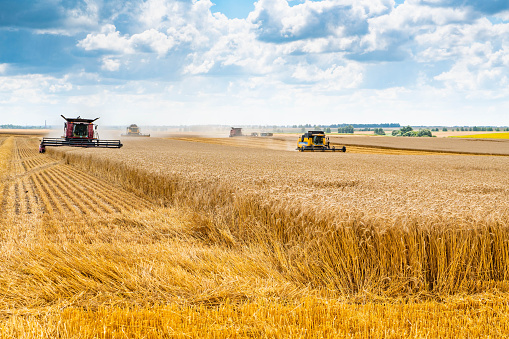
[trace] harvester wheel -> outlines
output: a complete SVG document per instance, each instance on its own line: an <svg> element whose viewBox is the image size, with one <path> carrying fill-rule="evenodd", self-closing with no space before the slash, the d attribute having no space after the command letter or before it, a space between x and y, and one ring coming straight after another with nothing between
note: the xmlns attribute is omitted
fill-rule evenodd
<svg viewBox="0 0 509 339"><path fill-rule="evenodd" d="M342 152L346 152L346 148L344 145L342 148Z"/></svg>

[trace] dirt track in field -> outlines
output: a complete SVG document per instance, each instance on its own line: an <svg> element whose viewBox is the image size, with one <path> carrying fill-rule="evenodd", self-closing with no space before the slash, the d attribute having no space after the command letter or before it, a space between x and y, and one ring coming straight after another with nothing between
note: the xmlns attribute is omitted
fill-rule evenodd
<svg viewBox="0 0 509 339"><path fill-rule="evenodd" d="M119 212L150 208L151 203L106 182L77 169L38 152L37 139L15 138L10 174L7 178L1 207L8 219L13 219L17 216L30 216L39 217L43 215L68 217L82 215L88 215Z"/></svg>

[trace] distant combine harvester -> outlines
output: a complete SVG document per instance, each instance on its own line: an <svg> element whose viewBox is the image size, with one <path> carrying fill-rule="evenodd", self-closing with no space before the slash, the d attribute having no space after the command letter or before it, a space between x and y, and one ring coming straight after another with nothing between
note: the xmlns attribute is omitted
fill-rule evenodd
<svg viewBox="0 0 509 339"><path fill-rule="evenodd" d="M244 134L242 132L242 128L237 128L231 127L229 138L230 137L244 136ZM253 132L249 135L252 137L259 137L257 136L266 137L272 137L273 135L273 133L269 132L259 132L261 133L255 132Z"/></svg>
<svg viewBox="0 0 509 339"><path fill-rule="evenodd" d="M131 124L130 126L126 128L126 132L125 134L121 134L121 136L138 137L150 137L150 134L142 134L140 131L139 127L135 124Z"/></svg>
<svg viewBox="0 0 509 339"><path fill-rule="evenodd" d="M242 132L242 128L237 128L231 127L230 133L229 137L232 137L243 136Z"/></svg>

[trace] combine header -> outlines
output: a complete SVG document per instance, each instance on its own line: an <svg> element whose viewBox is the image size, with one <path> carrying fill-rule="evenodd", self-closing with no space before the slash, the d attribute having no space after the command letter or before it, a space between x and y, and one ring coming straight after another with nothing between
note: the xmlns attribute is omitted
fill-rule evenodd
<svg viewBox="0 0 509 339"><path fill-rule="evenodd" d="M139 127L135 124L131 124L128 128L127 126L126 132L125 134L121 134L121 136L125 136L142 137L150 137L150 134L142 134L139 129Z"/></svg>
<svg viewBox="0 0 509 339"><path fill-rule="evenodd" d="M40 145L39 150L40 153L44 153L46 146L62 146L85 147L117 148L119 148L123 146L120 140L99 140L96 129L98 127L92 123L100 118L92 119L81 119L80 117L74 118L67 118L61 115L66 121L64 125L64 131L65 135L61 138L43 138Z"/></svg>
<svg viewBox="0 0 509 339"><path fill-rule="evenodd" d="M302 152L307 151L330 151L334 152L337 151L342 152L346 152L346 147L344 146L341 148L336 149L335 146L330 147L329 137L325 138L325 133L322 131L309 131L304 134L299 138L297 148L296 150L298 150Z"/></svg>

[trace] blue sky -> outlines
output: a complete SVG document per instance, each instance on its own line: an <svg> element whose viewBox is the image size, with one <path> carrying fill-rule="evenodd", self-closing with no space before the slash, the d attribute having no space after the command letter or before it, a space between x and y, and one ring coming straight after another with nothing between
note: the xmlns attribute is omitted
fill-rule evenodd
<svg viewBox="0 0 509 339"><path fill-rule="evenodd" d="M254 10L254 2L246 0L224 0L220 1L216 0L217 1L212 1L214 4L211 9L211 13L221 12L229 18L234 19L232 18L244 19L248 16L250 12Z"/></svg>
<svg viewBox="0 0 509 339"><path fill-rule="evenodd" d="M155 125L206 124L322 124L347 122L364 123L397 122L416 125L509 125L509 2L498 0L321 0L261 0L257 1L227 0L0 0L0 124L61 124L60 114L100 117L103 124L125 124L134 123Z"/></svg>

